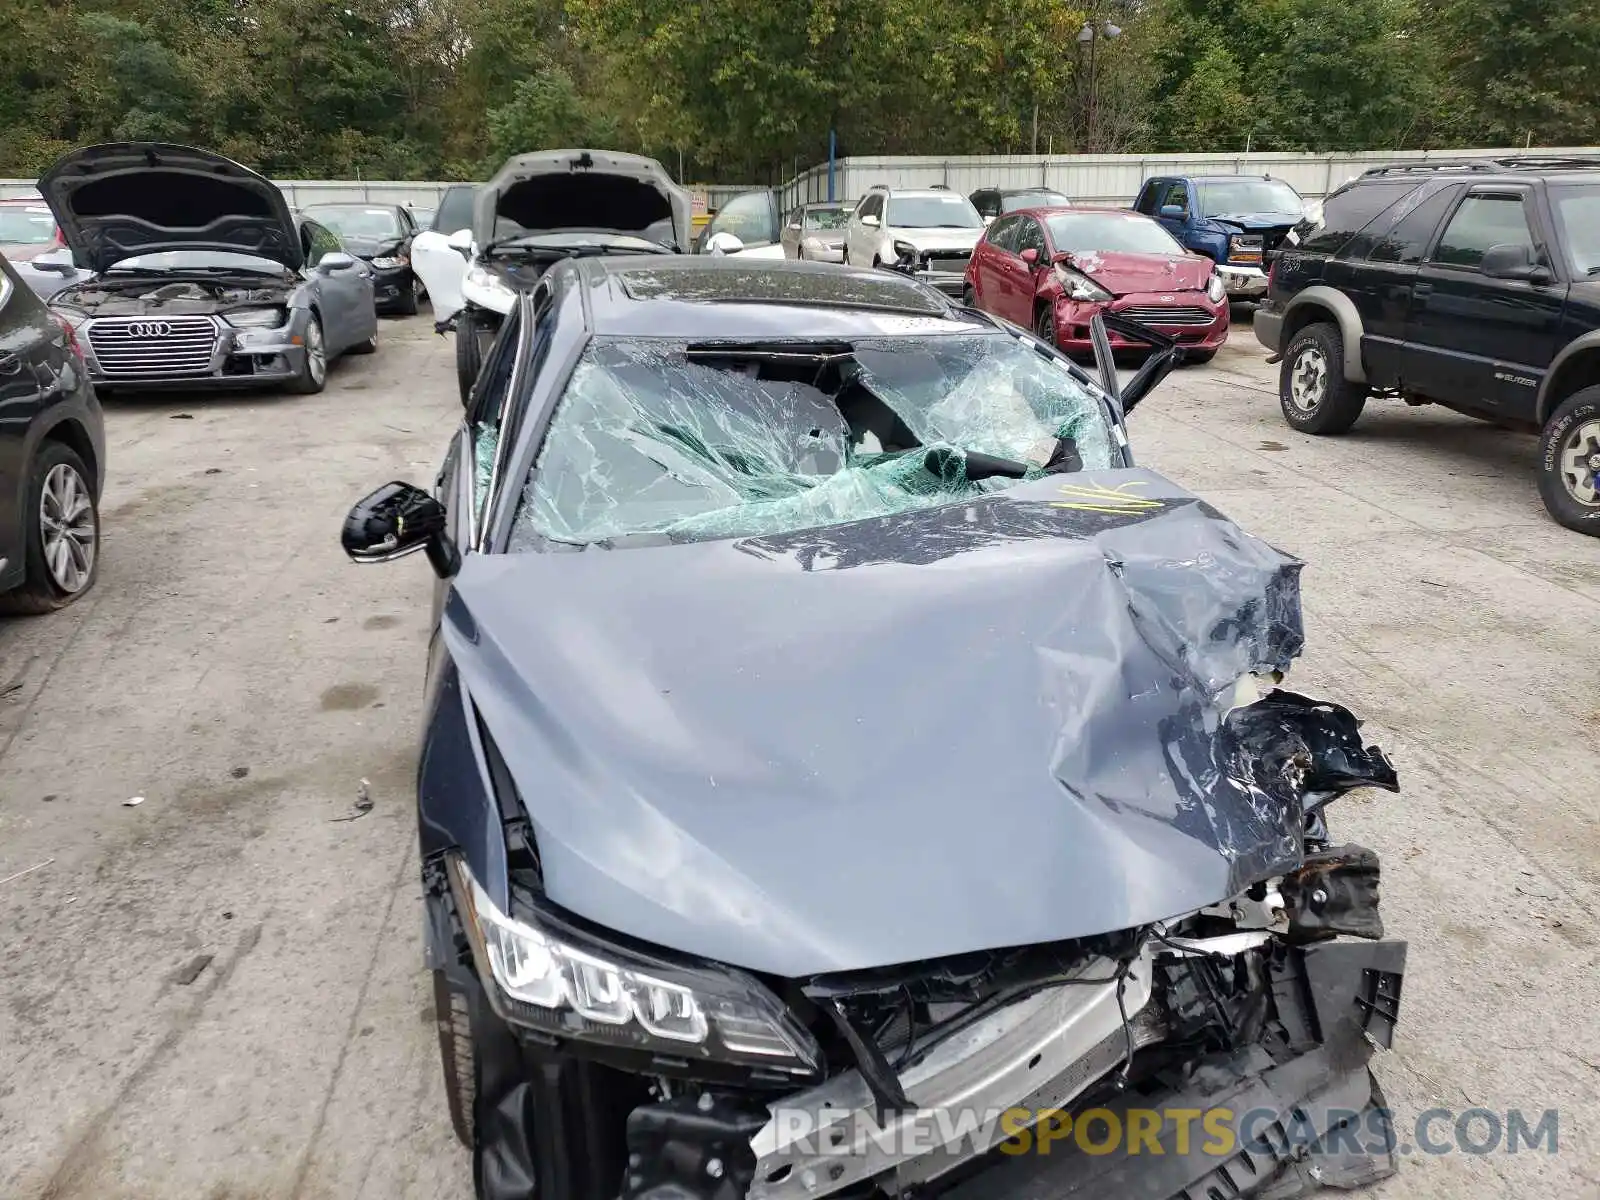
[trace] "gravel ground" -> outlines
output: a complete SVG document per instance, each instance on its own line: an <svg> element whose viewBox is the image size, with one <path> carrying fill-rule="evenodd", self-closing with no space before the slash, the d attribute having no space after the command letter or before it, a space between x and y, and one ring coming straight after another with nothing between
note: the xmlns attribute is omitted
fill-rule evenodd
<svg viewBox="0 0 1600 1200"><path fill-rule="evenodd" d="M89 598L52 618L0 622L0 879L48 862L0 888L0 1196L22 1200L349 1200L471 1196L469 1162L449 1133L420 951L420 911L411 794L432 575L420 557L379 569L350 566L337 547L338 522L357 495L392 477L429 484L458 414L450 347L422 318L386 323L379 355L338 362L321 397L109 399L103 571ZM1441 412L1375 404L1350 437L1316 440L1293 434L1278 415L1271 369L1245 329L1211 366L1180 371L1131 418L1138 456L1304 560L1309 649L1290 682L1350 704L1400 767L1404 794L1341 801L1334 829L1384 855L1386 922L1412 945L1400 1035L1378 1068L1408 1143L1415 1113L1428 1108L1559 1111L1559 1153L1413 1155L1377 1193L1386 1200L1491 1196L1594 1197L1600 1190L1597 898L1600 888L1600 706L1592 675L1600 616L1600 545L1548 522L1534 492L1534 440ZM350 821L363 780L375 806Z"/></svg>

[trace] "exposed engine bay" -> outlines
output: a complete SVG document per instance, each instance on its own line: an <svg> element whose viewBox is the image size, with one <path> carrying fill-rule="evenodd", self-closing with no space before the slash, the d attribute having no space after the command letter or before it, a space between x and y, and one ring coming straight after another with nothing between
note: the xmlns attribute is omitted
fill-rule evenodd
<svg viewBox="0 0 1600 1200"><path fill-rule="evenodd" d="M111 275L60 290L52 298L53 304L71 307L95 316L136 315L142 314L187 315L225 314L234 309L286 303L296 284L291 278L279 281L237 276L208 277L164 277L142 273L124 278Z"/></svg>

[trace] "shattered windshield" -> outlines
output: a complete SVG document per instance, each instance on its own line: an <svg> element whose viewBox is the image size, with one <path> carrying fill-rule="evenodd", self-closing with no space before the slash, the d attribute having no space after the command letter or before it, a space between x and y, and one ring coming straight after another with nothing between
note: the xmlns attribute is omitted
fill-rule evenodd
<svg viewBox="0 0 1600 1200"><path fill-rule="evenodd" d="M587 545L644 535L686 540L779 533L898 513L989 493L1047 473L1110 467L1114 461L1109 422L1099 397L1060 361L1042 355L1008 333L881 337L825 346L748 347L638 338L596 339L587 350L566 387L521 498L509 549L536 549L544 540Z"/></svg>
<svg viewBox="0 0 1600 1200"><path fill-rule="evenodd" d="M331 229L342 238L374 239L395 238L402 236L398 215L390 208L349 205L345 206L309 206L306 213Z"/></svg>

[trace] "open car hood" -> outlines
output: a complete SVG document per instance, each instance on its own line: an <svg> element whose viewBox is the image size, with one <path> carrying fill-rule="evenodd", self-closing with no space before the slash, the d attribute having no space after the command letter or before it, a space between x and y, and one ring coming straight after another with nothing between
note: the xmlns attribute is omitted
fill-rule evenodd
<svg viewBox="0 0 1600 1200"><path fill-rule="evenodd" d="M131 256L192 249L255 255L297 270L304 262L297 230L281 191L267 179L244 166L206 150L152 142L126 142L77 149L60 159L40 178L39 187L79 265L98 273Z"/></svg>
<svg viewBox="0 0 1600 1200"><path fill-rule="evenodd" d="M510 159L475 195L473 238L480 248L495 240L507 220L531 232L600 230L644 237L652 226L669 229L678 249L686 252L693 241L691 193L675 184L660 163L644 156L596 150L566 149L523 154Z"/></svg>
<svg viewBox="0 0 1600 1200"><path fill-rule="evenodd" d="M535 828L548 898L598 925L665 947L790 978L1117 931L1215 903L1301 860L1302 793L1285 783L1271 754L1242 744L1222 701L1246 673L1286 668L1302 647L1298 562L1250 536L1198 498L1149 470L1120 469L1048 477L990 496L840 525L752 538L613 550L468 556L447 605L442 633L472 703L503 758Z"/></svg>

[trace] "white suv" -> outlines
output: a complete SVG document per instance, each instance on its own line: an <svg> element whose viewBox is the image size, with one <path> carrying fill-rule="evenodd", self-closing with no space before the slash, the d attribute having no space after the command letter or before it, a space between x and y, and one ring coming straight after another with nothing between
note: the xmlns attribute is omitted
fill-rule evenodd
<svg viewBox="0 0 1600 1200"><path fill-rule="evenodd" d="M967 264L985 228L982 218L968 198L942 186L913 189L874 187L863 196L849 219L845 242L845 262L858 266L888 266L910 259L917 265L919 277L955 297L962 295Z"/></svg>

